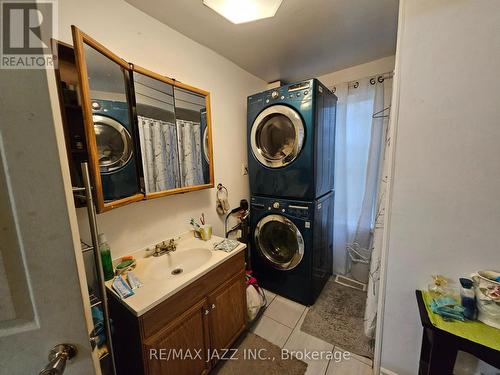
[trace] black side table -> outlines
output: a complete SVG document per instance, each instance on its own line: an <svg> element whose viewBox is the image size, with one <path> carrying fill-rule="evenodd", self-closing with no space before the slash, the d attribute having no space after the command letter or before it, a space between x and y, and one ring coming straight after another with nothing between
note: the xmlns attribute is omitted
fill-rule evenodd
<svg viewBox="0 0 500 375"><path fill-rule="evenodd" d="M416 297L421 321L423 328L423 334L420 359L419 368L419 375L452 375L458 351L463 351L471 354L495 367L500 368L500 351L488 347L450 333L433 326L430 320L421 291L416 290Z"/></svg>

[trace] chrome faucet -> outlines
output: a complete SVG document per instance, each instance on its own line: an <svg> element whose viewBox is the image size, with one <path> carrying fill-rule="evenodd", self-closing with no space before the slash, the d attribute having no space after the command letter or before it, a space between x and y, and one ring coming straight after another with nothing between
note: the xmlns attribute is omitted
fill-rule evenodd
<svg viewBox="0 0 500 375"><path fill-rule="evenodd" d="M177 247L177 243L176 243L175 239L171 238L167 243L163 241L155 245L155 248L153 253L151 254L155 257L156 257L176 251Z"/></svg>

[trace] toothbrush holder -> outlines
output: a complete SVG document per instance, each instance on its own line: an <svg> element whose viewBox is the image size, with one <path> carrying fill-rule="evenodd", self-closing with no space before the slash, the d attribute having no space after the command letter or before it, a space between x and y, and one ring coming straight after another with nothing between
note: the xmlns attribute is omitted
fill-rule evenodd
<svg viewBox="0 0 500 375"><path fill-rule="evenodd" d="M211 239L212 233L212 226L208 224L207 224L200 226L200 227L198 231L199 234L201 239L205 241L207 241Z"/></svg>

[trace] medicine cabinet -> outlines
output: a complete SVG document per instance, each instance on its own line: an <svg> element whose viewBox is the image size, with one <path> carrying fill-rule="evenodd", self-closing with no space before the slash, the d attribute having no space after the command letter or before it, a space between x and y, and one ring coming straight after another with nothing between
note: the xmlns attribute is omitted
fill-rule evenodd
<svg viewBox="0 0 500 375"><path fill-rule="evenodd" d="M56 74L73 185L80 186L79 162L88 161L92 177L98 214L135 201L214 187L212 141L210 107L210 93L180 82L126 61L72 25L74 47L56 41L53 46L58 62Z"/></svg>

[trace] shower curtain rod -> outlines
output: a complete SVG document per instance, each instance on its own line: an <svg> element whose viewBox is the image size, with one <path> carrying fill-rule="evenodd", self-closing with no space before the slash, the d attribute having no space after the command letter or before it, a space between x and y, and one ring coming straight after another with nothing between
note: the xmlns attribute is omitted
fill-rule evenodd
<svg viewBox="0 0 500 375"><path fill-rule="evenodd" d="M388 79L393 78L394 74L393 70L392 72L388 72L379 74L366 76L362 78L356 79L358 80L348 81L347 83L349 88L357 88L359 85L359 81L362 80L366 79L370 77L370 82L373 86L377 81L381 83L386 79ZM333 91L334 94L336 90L336 85L333 86L329 88Z"/></svg>
<svg viewBox="0 0 500 375"><path fill-rule="evenodd" d="M382 83L385 79L389 79L393 77L393 72L385 72L387 73L378 74L374 76L369 76L356 80L348 82L348 87L352 87L357 88L359 85L359 81L367 78L370 77L370 82L373 86L376 82Z"/></svg>

